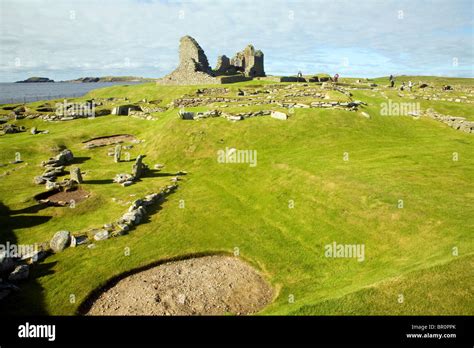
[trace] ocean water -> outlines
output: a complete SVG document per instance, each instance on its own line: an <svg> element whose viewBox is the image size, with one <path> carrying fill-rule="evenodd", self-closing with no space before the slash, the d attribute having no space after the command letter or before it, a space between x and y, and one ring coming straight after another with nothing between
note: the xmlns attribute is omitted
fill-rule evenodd
<svg viewBox="0 0 474 348"><path fill-rule="evenodd" d="M56 83L0 83L0 104L31 102L40 100L44 100L64 98L79 97L84 95L91 90L106 87L117 85L127 85L141 83L139 82L111 82L81 83L58 82Z"/></svg>

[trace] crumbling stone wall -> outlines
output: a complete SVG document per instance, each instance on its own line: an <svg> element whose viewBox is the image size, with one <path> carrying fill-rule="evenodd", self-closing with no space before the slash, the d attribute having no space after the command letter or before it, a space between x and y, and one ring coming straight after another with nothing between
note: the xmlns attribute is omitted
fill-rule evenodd
<svg viewBox="0 0 474 348"><path fill-rule="evenodd" d="M231 61L231 65L236 67L238 70L244 72L245 76L254 77L261 77L265 76L264 67L264 56L262 51L256 49L251 45L249 45L245 48L234 56Z"/></svg>
<svg viewBox="0 0 474 348"><path fill-rule="evenodd" d="M167 85L219 84L220 80L212 76L212 71L210 67L206 56L203 49L199 45L195 39L189 36L185 36L180 39L179 55L180 59L178 68L168 75L157 81L158 84Z"/></svg>
<svg viewBox="0 0 474 348"><path fill-rule="evenodd" d="M198 71L206 73L211 75L211 69L204 51L200 46L195 39L189 36L185 36L180 39L179 58L180 56L180 68L192 71Z"/></svg>
<svg viewBox="0 0 474 348"><path fill-rule="evenodd" d="M182 85L217 84L234 82L252 78L265 76L263 54L260 50L255 50L252 45L248 45L243 51L239 52L230 60L226 55L219 56L215 71L213 71L209 65L208 60L204 52L195 39L189 36L185 36L180 39L179 55L180 60L178 68L166 76L157 81L158 84L167 85ZM216 78L215 75L222 75L231 78ZM236 74L239 70L242 74Z"/></svg>

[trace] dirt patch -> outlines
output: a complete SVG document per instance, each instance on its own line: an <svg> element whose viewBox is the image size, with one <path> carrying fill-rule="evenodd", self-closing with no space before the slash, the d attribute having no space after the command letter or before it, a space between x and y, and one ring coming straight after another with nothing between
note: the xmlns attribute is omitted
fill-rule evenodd
<svg viewBox="0 0 474 348"><path fill-rule="evenodd" d="M126 134L119 134L117 135L107 136L94 138L83 142L83 143L86 148L90 148L110 145L113 144L117 144L127 142L134 142L138 140L132 135Z"/></svg>
<svg viewBox="0 0 474 348"><path fill-rule="evenodd" d="M216 315L231 314L242 315L255 313L261 310L272 301L273 291L269 284L248 264L236 257L224 256L207 256L185 260L169 262L141 272L127 276L98 296L89 309L86 315Z"/></svg>
<svg viewBox="0 0 474 348"><path fill-rule="evenodd" d="M68 205L73 200L75 204L76 204L88 198L89 197L89 193L81 189L76 189L78 190L64 192L58 190L47 192L42 193L36 196L35 195L35 199L43 203L49 203L53 205L62 206Z"/></svg>

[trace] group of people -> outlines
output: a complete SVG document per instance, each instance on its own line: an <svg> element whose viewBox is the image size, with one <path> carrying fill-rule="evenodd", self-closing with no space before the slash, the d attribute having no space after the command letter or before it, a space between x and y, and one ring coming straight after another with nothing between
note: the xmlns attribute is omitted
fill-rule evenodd
<svg viewBox="0 0 474 348"><path fill-rule="evenodd" d="M410 80L409 82L408 80L408 85L405 84L405 82L402 82L402 85L400 86L400 90L404 90L408 87L409 90L411 91L415 84ZM392 75L390 75L389 80L391 89L392 88L395 86L395 77Z"/></svg>

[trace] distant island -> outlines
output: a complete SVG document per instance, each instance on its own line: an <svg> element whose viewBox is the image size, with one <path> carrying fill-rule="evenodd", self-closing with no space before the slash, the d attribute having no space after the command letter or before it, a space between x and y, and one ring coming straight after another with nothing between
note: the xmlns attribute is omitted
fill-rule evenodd
<svg viewBox="0 0 474 348"><path fill-rule="evenodd" d="M62 82L84 83L107 82L151 82L156 80L152 78L147 78L132 76L105 76L103 77L83 77L71 80L61 81Z"/></svg>
<svg viewBox="0 0 474 348"><path fill-rule="evenodd" d="M81 83L86 83L107 82L152 82L156 80L152 78L147 78L132 76L105 76L103 77L83 77L71 80L59 81L57 82ZM27 79L22 81L16 81L16 83L28 83L49 82L55 82L54 80L44 77L31 77Z"/></svg>
<svg viewBox="0 0 474 348"><path fill-rule="evenodd" d="M16 81L16 83L34 83L53 82L55 81L45 77L31 77L27 79L22 81Z"/></svg>

